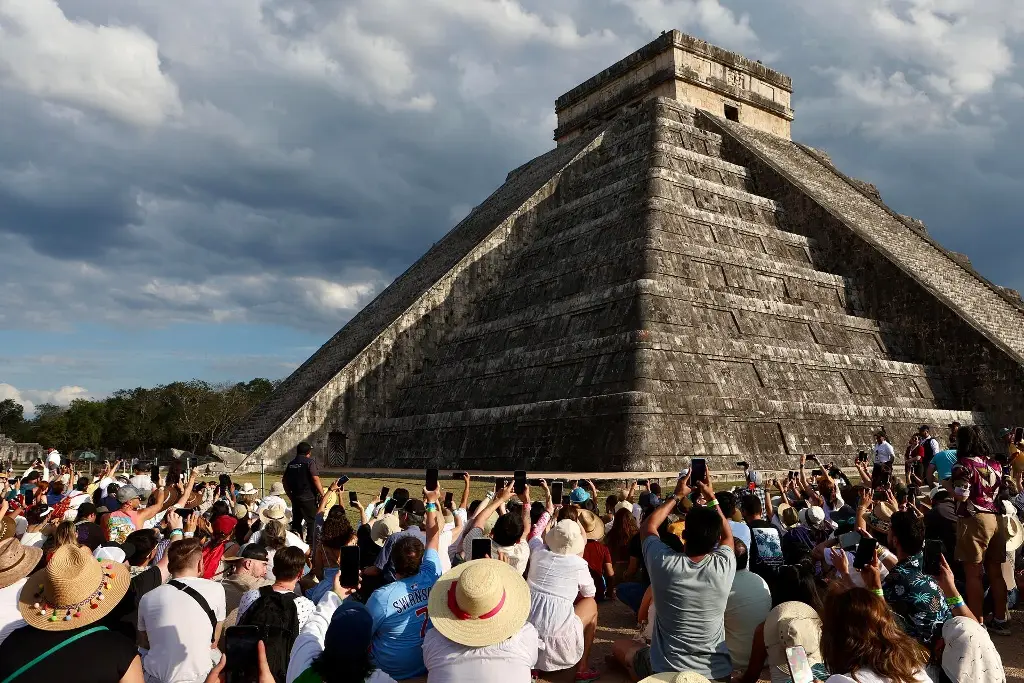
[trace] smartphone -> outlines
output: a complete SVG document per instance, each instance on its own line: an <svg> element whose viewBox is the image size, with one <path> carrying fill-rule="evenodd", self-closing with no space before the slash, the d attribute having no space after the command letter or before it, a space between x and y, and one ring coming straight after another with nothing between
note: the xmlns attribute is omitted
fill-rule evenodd
<svg viewBox="0 0 1024 683"><path fill-rule="evenodd" d="M379 496L379 500L384 501L388 500L388 495L390 491L389 487L385 486L381 488Z"/></svg>
<svg viewBox="0 0 1024 683"><path fill-rule="evenodd" d="M488 538L477 538L472 541L471 560L484 559L491 554L491 540Z"/></svg>
<svg viewBox="0 0 1024 683"><path fill-rule="evenodd" d="M438 487L438 469L426 469L426 481L425 488L429 491L435 491Z"/></svg>
<svg viewBox="0 0 1024 683"><path fill-rule="evenodd" d="M462 480L465 478L466 472L453 472L452 477L455 480Z"/></svg>
<svg viewBox="0 0 1024 683"><path fill-rule="evenodd" d="M398 503L396 499L392 498L387 500L384 508L385 514L392 514Z"/></svg>
<svg viewBox="0 0 1024 683"><path fill-rule="evenodd" d="M350 479L347 475L342 475L337 481L337 485L340 487L344 486Z"/></svg>
<svg viewBox="0 0 1024 683"><path fill-rule="evenodd" d="M786 655L793 683L813 683L814 679L814 674L807 658L807 655L803 646L786 647Z"/></svg>
<svg viewBox="0 0 1024 683"><path fill-rule="evenodd" d="M160 468L158 462L153 462L150 468L150 477L152 481L155 485L159 478Z"/></svg>
<svg viewBox="0 0 1024 683"><path fill-rule="evenodd" d="M843 534L839 537L839 544L842 549L848 551L853 551L862 539L863 538L859 532L855 531L850 531L850 532Z"/></svg>
<svg viewBox="0 0 1024 683"><path fill-rule="evenodd" d="M355 507L355 503L359 502L358 501L358 493L354 491L349 491L349 501L350 507Z"/></svg>
<svg viewBox="0 0 1024 683"><path fill-rule="evenodd" d="M748 463L745 461L737 461L735 465L742 468L746 468L749 467Z"/></svg>
<svg viewBox="0 0 1024 683"><path fill-rule="evenodd" d="M552 482L551 489L551 497L553 501L560 501L563 496L564 487L564 483L560 481Z"/></svg>
<svg viewBox="0 0 1024 683"><path fill-rule="evenodd" d="M245 683L256 679L259 670L258 645L262 637L262 632L259 626L252 625L248 626L233 626L226 629L225 634L225 653L227 660L225 668L226 679L227 683Z"/></svg>
<svg viewBox="0 0 1024 683"><path fill-rule="evenodd" d="M1024 427L1017 427L1014 432L1014 443L1019 443L1024 440Z"/></svg>
<svg viewBox="0 0 1024 683"><path fill-rule="evenodd" d="M859 570L870 564L875 555L877 545L877 541L872 538L863 538L858 544L856 550L853 564L853 568Z"/></svg>
<svg viewBox="0 0 1024 683"><path fill-rule="evenodd" d="M695 485L699 482L704 481L707 475L706 459L701 458L691 459L691 465L689 473L691 486Z"/></svg>
<svg viewBox="0 0 1024 683"><path fill-rule="evenodd" d="M868 458L866 452L862 450L858 452L857 459L858 462L867 462Z"/></svg>
<svg viewBox="0 0 1024 683"><path fill-rule="evenodd" d="M941 558L943 549L942 540L925 540L923 552L923 572L928 575L933 576L937 576L941 570Z"/></svg>
<svg viewBox="0 0 1024 683"><path fill-rule="evenodd" d="M637 481L638 486L645 487L648 485L649 480L645 479L643 479Z"/></svg>
<svg viewBox="0 0 1024 683"><path fill-rule="evenodd" d="M908 504L916 503L916 499L918 495L919 488L916 486L907 486L907 500Z"/></svg>
<svg viewBox="0 0 1024 683"><path fill-rule="evenodd" d="M571 505L571 497L568 495L563 495L561 499L561 504L563 507L567 507Z"/></svg>
<svg viewBox="0 0 1024 683"><path fill-rule="evenodd" d="M339 565L340 575L339 580L341 587L352 588L357 588L359 584L360 564L360 548L357 544L353 546L342 546L341 551Z"/></svg>
<svg viewBox="0 0 1024 683"><path fill-rule="evenodd" d="M449 491L445 493L444 504L444 509L452 509L453 501L453 492Z"/></svg>
<svg viewBox="0 0 1024 683"><path fill-rule="evenodd" d="M813 477L819 477L823 476L823 469L813 469L811 473Z"/></svg>
<svg viewBox="0 0 1024 683"><path fill-rule="evenodd" d="M527 474L525 470L515 470L513 475L514 489L514 494L519 495L526 491L527 481Z"/></svg>
<svg viewBox="0 0 1024 683"><path fill-rule="evenodd" d="M497 493L501 491L505 486L505 478L497 478L495 481L495 492Z"/></svg>

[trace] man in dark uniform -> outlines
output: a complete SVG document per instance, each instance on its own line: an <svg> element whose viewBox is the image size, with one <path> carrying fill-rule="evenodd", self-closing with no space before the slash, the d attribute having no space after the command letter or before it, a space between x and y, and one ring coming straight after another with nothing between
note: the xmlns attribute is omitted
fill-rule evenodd
<svg viewBox="0 0 1024 683"><path fill-rule="evenodd" d="M292 531L301 537L303 521L307 524L306 533L307 542L312 544L315 526L315 519L320 498L325 494L319 476L318 466L312 455L312 449L309 443L302 442L296 448L297 456L287 465L283 478L283 486L292 503Z"/></svg>

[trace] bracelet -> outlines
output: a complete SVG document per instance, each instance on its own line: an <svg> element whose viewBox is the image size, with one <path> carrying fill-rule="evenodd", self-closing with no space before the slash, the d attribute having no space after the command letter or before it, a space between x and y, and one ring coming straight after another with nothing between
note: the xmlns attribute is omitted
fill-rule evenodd
<svg viewBox="0 0 1024 683"><path fill-rule="evenodd" d="M880 597L884 597L884 591L881 589L871 589L871 592Z"/></svg>
<svg viewBox="0 0 1024 683"><path fill-rule="evenodd" d="M192 531L188 531L183 533L185 538L190 538L194 537L194 532Z"/></svg>
<svg viewBox="0 0 1024 683"><path fill-rule="evenodd" d="M439 508L436 503L431 502L425 505L425 512L437 512Z"/></svg>
<svg viewBox="0 0 1024 683"><path fill-rule="evenodd" d="M951 609L955 609L965 605L964 599L959 594L954 596L945 598L947 606Z"/></svg>
<svg viewBox="0 0 1024 683"><path fill-rule="evenodd" d="M181 534L183 537L184 533L183 530L179 529L172 529L169 535L173 537L176 534Z"/></svg>
<svg viewBox="0 0 1024 683"><path fill-rule="evenodd" d="M706 507L710 508L714 508L718 506L719 504L717 500L718 499L711 499L706 505Z"/></svg>

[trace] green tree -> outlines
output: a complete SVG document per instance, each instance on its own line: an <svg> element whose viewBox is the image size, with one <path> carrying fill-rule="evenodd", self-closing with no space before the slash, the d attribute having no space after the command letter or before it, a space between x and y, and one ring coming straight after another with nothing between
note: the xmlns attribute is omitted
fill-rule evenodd
<svg viewBox="0 0 1024 683"><path fill-rule="evenodd" d="M27 429L27 425L24 416L24 407L13 399L8 398L0 402L0 433L5 434L16 441L20 441Z"/></svg>

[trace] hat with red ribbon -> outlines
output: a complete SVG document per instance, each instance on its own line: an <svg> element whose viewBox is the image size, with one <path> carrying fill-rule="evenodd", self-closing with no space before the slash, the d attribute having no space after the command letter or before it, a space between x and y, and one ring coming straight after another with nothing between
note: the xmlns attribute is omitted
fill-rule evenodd
<svg viewBox="0 0 1024 683"><path fill-rule="evenodd" d="M528 586L522 575L505 562L489 559L481 559L459 565L442 576L433 587L429 596L428 611L433 627L451 641L469 647L483 647L500 643L517 633L526 622L530 609L530 594Z"/></svg>

